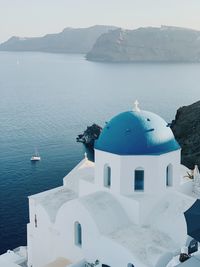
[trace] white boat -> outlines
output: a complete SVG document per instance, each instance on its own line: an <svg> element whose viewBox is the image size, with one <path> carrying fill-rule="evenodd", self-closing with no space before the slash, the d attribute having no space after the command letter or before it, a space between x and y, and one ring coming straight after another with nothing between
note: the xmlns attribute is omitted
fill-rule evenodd
<svg viewBox="0 0 200 267"><path fill-rule="evenodd" d="M32 156L31 159L31 161L40 161L41 159L41 157L39 156Z"/></svg>
<svg viewBox="0 0 200 267"><path fill-rule="evenodd" d="M41 159L41 158L38 153L39 152L35 152L35 156L34 154L31 158L31 161L40 161Z"/></svg>

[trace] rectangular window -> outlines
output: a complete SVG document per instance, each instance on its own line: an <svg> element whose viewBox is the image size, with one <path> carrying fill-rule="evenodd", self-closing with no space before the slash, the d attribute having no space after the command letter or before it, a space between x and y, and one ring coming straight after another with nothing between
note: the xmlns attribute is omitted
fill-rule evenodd
<svg viewBox="0 0 200 267"><path fill-rule="evenodd" d="M134 190L137 191L143 191L144 189L144 170L135 170L135 174L134 185Z"/></svg>
<svg viewBox="0 0 200 267"><path fill-rule="evenodd" d="M82 245L82 228L80 223L79 222L75 222L74 227L74 231L75 245L80 246Z"/></svg>

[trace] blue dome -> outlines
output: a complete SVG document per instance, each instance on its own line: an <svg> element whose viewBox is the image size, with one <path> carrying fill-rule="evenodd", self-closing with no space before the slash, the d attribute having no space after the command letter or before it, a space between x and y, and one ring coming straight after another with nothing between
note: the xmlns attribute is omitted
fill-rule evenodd
<svg viewBox="0 0 200 267"><path fill-rule="evenodd" d="M153 113L146 111L128 111L120 114L111 119L110 123L107 123L95 144L95 149L120 155L158 155L173 151L180 149L179 145L175 139L173 134L170 128L166 122L159 116Z"/></svg>

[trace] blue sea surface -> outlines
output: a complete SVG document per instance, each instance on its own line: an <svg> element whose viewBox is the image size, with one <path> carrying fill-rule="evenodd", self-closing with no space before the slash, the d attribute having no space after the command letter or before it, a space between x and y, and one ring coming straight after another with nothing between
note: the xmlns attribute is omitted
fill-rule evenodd
<svg viewBox="0 0 200 267"><path fill-rule="evenodd" d="M177 109L181 106L190 104L200 99L200 64L114 64L98 63L86 61L83 55L70 55L39 53L30 53L0 52L0 254L8 249L12 249L20 245L26 245L26 225L28 221L28 196L57 186L62 185L62 178L83 158L85 150L84 145L75 142L77 134L82 133L85 128L94 122L103 126L105 122L117 113L131 109L135 100L139 100L141 108L158 113L169 122L174 118ZM36 147L42 158L41 162L31 165L30 158L34 152Z"/></svg>

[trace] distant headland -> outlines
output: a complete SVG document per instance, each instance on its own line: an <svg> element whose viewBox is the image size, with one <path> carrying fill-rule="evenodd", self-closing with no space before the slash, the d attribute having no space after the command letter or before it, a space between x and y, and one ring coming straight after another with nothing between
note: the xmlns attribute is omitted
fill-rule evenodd
<svg viewBox="0 0 200 267"><path fill-rule="evenodd" d="M85 54L89 52L100 35L109 31L117 28L113 26L97 25L91 27L85 28L65 28L62 32L53 34L48 34L42 37L38 37L24 38L14 36L5 42L0 45L0 51L27 51L57 53L74 53Z"/></svg>
<svg viewBox="0 0 200 267"><path fill-rule="evenodd" d="M129 30L117 29L101 35L91 50L87 55L87 60L116 62L200 62L200 31L175 27L162 26L159 28L149 27L145 28L141 28L134 30Z"/></svg>
<svg viewBox="0 0 200 267"><path fill-rule="evenodd" d="M42 37L27 38L13 37L0 45L0 51L32 51L56 53L81 53L86 55L86 59L91 61L110 62L200 62L200 31L172 26L150 27L140 28L133 30L127 30L115 27L115 26L96 25L88 28L66 28L61 33L53 34L49 34Z"/></svg>

